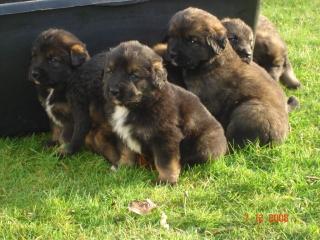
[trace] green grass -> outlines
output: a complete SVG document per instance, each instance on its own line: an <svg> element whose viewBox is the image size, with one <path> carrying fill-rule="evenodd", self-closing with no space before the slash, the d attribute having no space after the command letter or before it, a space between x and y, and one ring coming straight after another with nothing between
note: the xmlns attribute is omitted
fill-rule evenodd
<svg viewBox="0 0 320 240"><path fill-rule="evenodd" d="M101 157L88 152L82 152L68 159L60 160L50 151L42 149L41 142L49 136L45 134L17 139L0 139L0 239L192 239L320 239L320 181L311 181L308 176L320 176L320 112L319 101L320 67L319 63L320 51L320 0L268 0L263 2L262 12L276 24L288 44L290 56L297 75L303 83L303 89L296 91L287 91L287 95L295 95L300 99L301 108L290 115L292 131L288 139L283 145L272 148L261 148L253 145L226 157L220 161L188 170L183 172L177 187L153 186L151 182L155 177L156 173L138 168L123 168L116 172L112 172L109 165ZM150 214L145 216L137 216L127 211L128 203L134 200L151 198L159 207ZM282 213L290 215L287 223L269 223L267 216L272 213ZM159 222L162 211L168 216L169 230L162 229ZM263 214L264 222L259 224L256 220L256 214ZM184 198L186 190L189 196Z"/></svg>

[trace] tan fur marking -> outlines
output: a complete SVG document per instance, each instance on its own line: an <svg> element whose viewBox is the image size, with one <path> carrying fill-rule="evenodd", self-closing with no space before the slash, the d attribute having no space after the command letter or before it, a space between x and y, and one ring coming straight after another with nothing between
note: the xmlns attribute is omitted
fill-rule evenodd
<svg viewBox="0 0 320 240"><path fill-rule="evenodd" d="M157 44L153 47L153 49L158 55L159 55L163 57L166 55L167 49L167 44L161 43Z"/></svg>
<svg viewBox="0 0 320 240"><path fill-rule="evenodd" d="M85 48L79 44L75 44L71 47L71 51L75 53L84 53L85 52Z"/></svg>
<svg viewBox="0 0 320 240"><path fill-rule="evenodd" d="M52 138L51 136L52 141L58 141L60 140L61 132L62 131L61 128L56 125L52 123L51 132L52 130Z"/></svg>

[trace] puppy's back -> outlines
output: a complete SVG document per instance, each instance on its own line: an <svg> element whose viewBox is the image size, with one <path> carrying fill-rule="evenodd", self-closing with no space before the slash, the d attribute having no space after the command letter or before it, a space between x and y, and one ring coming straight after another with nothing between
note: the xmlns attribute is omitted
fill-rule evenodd
<svg viewBox="0 0 320 240"><path fill-rule="evenodd" d="M106 57L106 53L102 52L93 56L90 60L84 63L73 76L71 82L69 83L69 87L71 91L77 91L79 94L93 98L99 97L100 101L102 98L102 79L104 66Z"/></svg>
<svg viewBox="0 0 320 240"><path fill-rule="evenodd" d="M254 59L258 62L268 61L268 59L261 59L270 57L269 61L271 62L273 58L284 56L287 54L287 49L285 44L275 26L269 19L262 15L260 15L259 18L257 27L256 32L256 38L254 50Z"/></svg>

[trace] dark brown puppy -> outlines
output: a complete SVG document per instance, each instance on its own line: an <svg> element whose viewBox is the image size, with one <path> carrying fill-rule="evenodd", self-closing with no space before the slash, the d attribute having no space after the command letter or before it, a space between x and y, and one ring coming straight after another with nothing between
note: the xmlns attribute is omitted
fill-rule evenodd
<svg viewBox="0 0 320 240"><path fill-rule="evenodd" d="M286 138L289 129L286 99L283 92L277 83L269 80L269 75L264 71L249 64L244 63L232 48L227 37L227 31L219 20L214 16L209 13L199 9L193 8L188 8L175 14L170 21L169 28L169 38L168 49L172 63L183 68L184 74L184 81L187 86L187 89L198 95L204 104L215 117L221 122L225 129L228 140L234 142L238 145L242 145L248 140L252 141L259 140L261 144L273 143L280 143Z"/></svg>
<svg viewBox="0 0 320 240"><path fill-rule="evenodd" d="M70 77L82 64L90 59L84 43L71 33L61 29L48 29L40 34L35 41L32 48L32 58L29 70L29 78L35 85L38 91L39 100L46 111L50 120L52 129L52 140L48 142L48 145L64 144L70 141L72 135L71 126L73 126L73 120L70 106L66 98L66 82Z"/></svg>
<svg viewBox="0 0 320 240"><path fill-rule="evenodd" d="M225 154L227 147L226 140L222 127L211 115L195 95L167 81L167 73L163 66L161 57L148 47L136 41L128 41L121 44L107 53L107 58L104 76L104 90L105 98L113 102L113 108L109 113L110 121L115 132L121 137L131 150L145 155L147 159L153 160L159 175L158 180L162 182L177 183L182 164L193 164L207 162L210 157L214 159ZM112 108L107 106L106 111Z"/></svg>
<svg viewBox="0 0 320 240"><path fill-rule="evenodd" d="M101 154L113 164L117 166L126 162L126 158L122 159L125 148L123 145L121 140L113 133L111 125L105 119L105 113L104 109L105 105L105 100L103 96L102 83L103 71L107 54L103 52L94 56L88 61L83 64L70 78L66 86L66 97L71 107L74 124L72 129L73 133L70 142L70 147L64 150L67 154L72 152L83 144L83 140L85 139L86 145L96 152Z"/></svg>
<svg viewBox="0 0 320 240"><path fill-rule="evenodd" d="M267 70L274 80L278 81L280 80L286 87L291 88L297 88L301 85L299 81L296 77L294 73L293 69L288 57L288 53L286 45L276 28L265 16L260 15L257 27L256 33L256 37L253 56L255 62Z"/></svg>
<svg viewBox="0 0 320 240"><path fill-rule="evenodd" d="M230 44L244 62L249 63L257 67L261 67L259 65L252 61L253 55L253 31L245 22L240 19L236 18L237 19L229 18L225 18L221 20L221 21L224 26L227 30L227 33ZM287 102L288 104L288 111L291 112L299 106L299 100L293 96L290 96Z"/></svg>
<svg viewBox="0 0 320 240"><path fill-rule="evenodd" d="M41 33L36 40L32 49L32 59L29 74L29 79L34 82L38 90L39 98L41 103L45 109L52 123L52 129L53 135L51 145L61 144L59 151L61 155L71 154L79 150L85 140L86 145L94 151L103 155L114 164L119 163L120 153L115 146L119 145L118 139L112 132L110 125L105 121L104 114L104 101L101 82L105 58L105 53L98 54L91 59L84 45L79 39L69 32L59 29L50 29Z"/></svg>
<svg viewBox="0 0 320 240"><path fill-rule="evenodd" d="M227 30L227 34L229 41L233 48L238 54L242 60L248 63L252 61L254 42L254 37L252 29L248 26L245 22L238 18L225 18L221 20L221 21L224 26Z"/></svg>

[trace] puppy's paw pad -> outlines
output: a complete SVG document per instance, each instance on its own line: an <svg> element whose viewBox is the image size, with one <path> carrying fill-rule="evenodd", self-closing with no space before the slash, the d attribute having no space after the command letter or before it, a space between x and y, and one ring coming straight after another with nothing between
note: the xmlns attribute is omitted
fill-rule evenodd
<svg viewBox="0 0 320 240"><path fill-rule="evenodd" d="M60 146L57 151L57 156L58 154L59 158L62 158L72 155L73 153L72 149L69 144L64 144Z"/></svg>

